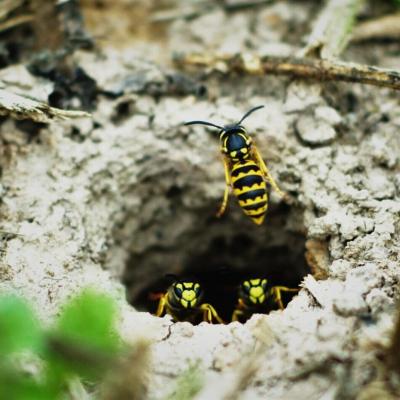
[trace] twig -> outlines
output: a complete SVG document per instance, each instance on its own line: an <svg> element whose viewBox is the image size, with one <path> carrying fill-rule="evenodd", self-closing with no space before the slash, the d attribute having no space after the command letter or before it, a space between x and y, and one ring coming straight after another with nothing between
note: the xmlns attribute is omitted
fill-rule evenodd
<svg viewBox="0 0 400 400"><path fill-rule="evenodd" d="M286 75L299 78L321 81L342 81L366 84L400 90L400 71L379 68L372 66L346 62L336 61L320 60L307 58L264 56L260 57L252 55L244 54L229 56L225 56L198 54L190 54L186 55L176 55L174 61L179 66L184 68L192 66L207 69L208 72L217 71L224 74L234 73L262 75L265 74Z"/></svg>
<svg viewBox="0 0 400 400"><path fill-rule="evenodd" d="M34 19L31 15L21 15L19 16L14 17L16 18L11 18L7 20L4 22L0 23L0 32L2 32L22 24L30 22Z"/></svg>
<svg viewBox="0 0 400 400"><path fill-rule="evenodd" d="M390 15L367 21L355 27L351 41L357 42L369 40L374 39L400 39L400 13Z"/></svg>
<svg viewBox="0 0 400 400"><path fill-rule="evenodd" d="M9 14L20 6L23 2L23 0L2 0L0 3L0 20L5 19Z"/></svg>
<svg viewBox="0 0 400 400"><path fill-rule="evenodd" d="M304 57L313 57L325 59L331 59L337 57L344 49L349 41L351 32L355 19L365 0L329 0L321 12L310 35L306 45L297 56Z"/></svg>
<svg viewBox="0 0 400 400"><path fill-rule="evenodd" d="M88 117L92 116L88 113L80 111L69 111L51 107L45 103L39 102L10 92L2 89L0 89L0 115L4 115L12 117L16 119L30 119L37 122L47 123L53 120L60 120L74 118Z"/></svg>

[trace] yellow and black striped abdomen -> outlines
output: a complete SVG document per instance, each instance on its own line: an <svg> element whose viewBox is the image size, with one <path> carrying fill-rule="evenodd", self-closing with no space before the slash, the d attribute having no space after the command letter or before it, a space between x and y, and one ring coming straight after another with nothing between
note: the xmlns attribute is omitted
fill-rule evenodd
<svg viewBox="0 0 400 400"><path fill-rule="evenodd" d="M246 215L248 215L258 226L263 222L268 205L267 187L261 171L258 165L253 160L248 160L236 163L232 166L231 173L231 180L234 193L238 200L241 207Z"/></svg>

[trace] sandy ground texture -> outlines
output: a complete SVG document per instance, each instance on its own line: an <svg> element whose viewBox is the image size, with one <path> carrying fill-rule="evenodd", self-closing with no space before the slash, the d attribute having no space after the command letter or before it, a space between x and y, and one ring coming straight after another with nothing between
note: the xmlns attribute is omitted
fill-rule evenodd
<svg viewBox="0 0 400 400"><path fill-rule="evenodd" d="M299 48L315 10L310 2L282 2L230 15L217 8L192 20L178 19L163 25L155 38L147 38L147 30L140 30L144 37L115 46L108 42L93 51L78 51L73 60L96 82L98 93L91 117L43 125L3 119L0 128L2 161L0 283L1 290L17 290L30 300L45 321L49 321L66 298L88 285L111 293L121 304L121 333L129 342L145 335L151 342L148 399L163 399L182 386L179 379L192 367L201 381L195 399L368 399L390 397L383 382L388 379L381 360L392 334L398 297L400 206L399 198L400 110L398 94L386 89L347 84L321 84L274 77L189 77L164 64L165 55L177 51L213 49L232 52L247 49L287 55ZM245 325L237 322L223 325L172 323L170 317L158 318L145 311L139 312L124 299L140 303L153 283L167 273L185 273L222 264L244 272L250 264L258 273L270 274L288 284L302 281L302 288L285 310L254 316ZM181 126L183 121L201 119L223 124L237 120L246 110L261 103L267 107L255 113L244 123L264 156L274 177L289 197L284 201L271 191L271 207L263 227L257 227L243 215L233 198L225 216L220 221L213 217L223 195L224 179L216 132L209 128ZM23 65L0 70L0 79L15 93L26 93L43 101L54 88L52 81L31 75ZM389 45L364 48L350 47L343 57L357 61L372 61L388 67L400 62L400 52ZM89 29L102 26L89 4L83 3ZM111 42L113 32L102 32Z"/></svg>

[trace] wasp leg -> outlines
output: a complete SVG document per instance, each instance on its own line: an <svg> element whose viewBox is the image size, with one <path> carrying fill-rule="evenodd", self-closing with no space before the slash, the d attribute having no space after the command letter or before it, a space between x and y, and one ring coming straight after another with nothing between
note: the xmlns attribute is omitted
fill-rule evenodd
<svg viewBox="0 0 400 400"><path fill-rule="evenodd" d="M161 317L164 313L166 311L167 297L167 293L161 297L159 301L157 310L155 315L159 317Z"/></svg>
<svg viewBox="0 0 400 400"><path fill-rule="evenodd" d="M223 324L224 324L224 322L219 316L214 308L214 307L207 303L205 303L200 306L201 311L202 309L203 311L203 320L207 322L212 323L213 317L218 323Z"/></svg>
<svg viewBox="0 0 400 400"><path fill-rule="evenodd" d="M231 322L232 320L232 322L236 321L240 321L240 317L244 314L244 311L239 309L235 309L232 314Z"/></svg>
<svg viewBox="0 0 400 400"><path fill-rule="evenodd" d="M240 299L239 297L238 302L233 312L231 320L232 322L235 321L240 321L240 316L244 315L245 314L246 306L241 297Z"/></svg>
<svg viewBox="0 0 400 400"><path fill-rule="evenodd" d="M284 308L283 303L281 297L281 293L282 291L287 292L297 292L300 290L298 289L285 287L283 286L273 286L270 291L272 295L275 302L276 303L277 303L280 309L283 310Z"/></svg>
<svg viewBox="0 0 400 400"><path fill-rule="evenodd" d="M278 186L269 171L258 149L254 143L253 145L253 149L255 158L261 169L268 181L275 190L281 197L285 197L286 195Z"/></svg>
<svg viewBox="0 0 400 400"><path fill-rule="evenodd" d="M224 165L225 177L226 184L224 194L223 200L219 210L218 211L216 215L217 217L221 217L224 213L226 209L228 202L229 193L230 189L230 179L229 166L227 161L224 157L223 161Z"/></svg>

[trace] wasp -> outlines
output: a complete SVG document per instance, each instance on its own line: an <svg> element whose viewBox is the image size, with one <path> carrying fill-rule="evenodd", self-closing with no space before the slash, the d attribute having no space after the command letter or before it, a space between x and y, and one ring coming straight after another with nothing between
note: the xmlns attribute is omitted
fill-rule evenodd
<svg viewBox="0 0 400 400"><path fill-rule="evenodd" d="M185 125L202 124L220 129L219 135L220 141L220 147L223 157L226 185L222 203L217 213L218 217L222 216L227 207L230 188L232 188L234 194L237 198L240 206L246 215L248 215L255 224L260 225L263 223L268 205L267 181L274 188L281 197L285 196L274 180L260 154L258 149L245 129L241 124L247 117L255 111L265 107L262 105L253 108L246 112L239 122L229 125L221 126L205 121L194 121L186 122Z"/></svg>
<svg viewBox="0 0 400 400"><path fill-rule="evenodd" d="M159 301L156 316L160 317L167 314L171 315L174 321L188 321L194 323L200 319L207 322L211 323L214 321L223 324L224 322L219 316L213 306L207 303L202 303L204 292L201 286L198 282L189 280L180 280L172 283L165 294L158 295Z"/></svg>
<svg viewBox="0 0 400 400"><path fill-rule="evenodd" d="M269 286L267 278L255 278L253 279L244 280L239 287L237 304L232 315L232 321L247 320L253 313L264 313L273 306L276 305L282 310L284 309L281 292L296 292L300 289L294 288L290 288L283 286Z"/></svg>

